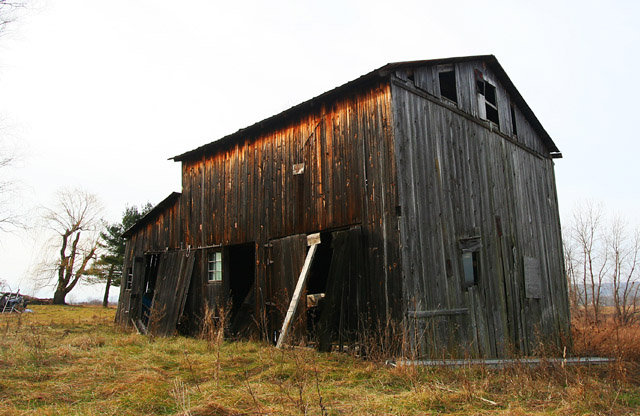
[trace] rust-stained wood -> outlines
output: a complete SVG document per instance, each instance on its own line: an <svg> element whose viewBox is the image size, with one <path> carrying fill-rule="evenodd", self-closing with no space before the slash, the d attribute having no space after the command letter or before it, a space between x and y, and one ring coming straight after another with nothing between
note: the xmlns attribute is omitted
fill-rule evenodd
<svg viewBox="0 0 640 416"><path fill-rule="evenodd" d="M330 350L332 342L353 341L368 330L365 323L403 322L424 354L499 357L512 353L529 354L538 342L550 340L560 346L568 332L569 311L563 268L558 208L552 158L559 156L558 150L493 56L484 56L391 64L271 118L175 158L182 163L182 195L169 197L130 233L124 267L129 267L148 252L169 253L184 249L194 250L194 270L184 312L194 322L206 306L217 308L229 300L230 280L243 277L224 275L222 283L206 281L206 254L212 247L255 246L255 280L248 296L242 300L243 323L253 318L265 338L275 340L307 252L306 235L314 233L331 236L331 249L319 244L327 265L325 297L317 304L319 347ZM483 119L476 84L479 75L496 87L497 124ZM117 318L122 324L139 317L141 300L136 291L122 288ZM441 65L455 72L456 102L442 97L438 72ZM473 253L474 284L465 283L462 253ZM304 322L305 306L295 315Z"/></svg>

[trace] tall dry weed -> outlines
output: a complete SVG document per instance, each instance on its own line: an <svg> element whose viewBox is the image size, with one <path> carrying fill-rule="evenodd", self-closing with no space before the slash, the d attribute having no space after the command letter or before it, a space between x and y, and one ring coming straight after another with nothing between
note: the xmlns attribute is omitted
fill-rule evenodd
<svg viewBox="0 0 640 416"><path fill-rule="evenodd" d="M179 412L179 416L192 416L190 398L188 388L182 381L178 379L174 379L172 388L170 391L170 395L173 399Z"/></svg>
<svg viewBox="0 0 640 416"><path fill-rule="evenodd" d="M221 349L224 341L225 333L228 329L228 315L231 308L222 306L216 309L212 308L207 304L205 304L200 334L200 338L206 341L208 350L214 352L216 357L214 378L215 376L216 386L219 387L220 374L221 368Z"/></svg>

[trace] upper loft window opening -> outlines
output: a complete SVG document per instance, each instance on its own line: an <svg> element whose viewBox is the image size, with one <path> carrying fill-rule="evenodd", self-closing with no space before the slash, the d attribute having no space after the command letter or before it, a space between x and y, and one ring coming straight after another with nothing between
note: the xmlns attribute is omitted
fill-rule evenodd
<svg viewBox="0 0 640 416"><path fill-rule="evenodd" d="M517 125L516 121L515 108L513 104L510 107L511 118L512 130L512 134L513 136L517 136Z"/></svg>
<svg viewBox="0 0 640 416"><path fill-rule="evenodd" d="M410 81L415 82L414 70L413 69L409 69L406 71L407 77Z"/></svg>
<svg viewBox="0 0 640 416"><path fill-rule="evenodd" d="M476 78L476 83L478 96L479 112L480 117L499 125L499 119L497 103L497 94L496 87L486 80L480 71L476 70L475 72Z"/></svg>
<svg viewBox="0 0 640 416"><path fill-rule="evenodd" d="M451 101L457 105L457 91L456 84L455 69L454 65L444 65L438 67L438 76L439 80L440 90L441 97L445 98Z"/></svg>

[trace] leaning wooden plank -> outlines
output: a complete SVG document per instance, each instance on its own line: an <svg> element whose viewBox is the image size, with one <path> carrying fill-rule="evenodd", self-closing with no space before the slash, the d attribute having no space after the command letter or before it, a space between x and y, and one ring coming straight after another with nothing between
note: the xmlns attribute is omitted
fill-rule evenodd
<svg viewBox="0 0 640 416"><path fill-rule="evenodd" d="M305 286L307 277L309 273L310 267L318 245L317 243L312 245L307 255L301 272L291 301L276 345L277 348L281 348L284 344L291 322L298 305L302 290Z"/></svg>

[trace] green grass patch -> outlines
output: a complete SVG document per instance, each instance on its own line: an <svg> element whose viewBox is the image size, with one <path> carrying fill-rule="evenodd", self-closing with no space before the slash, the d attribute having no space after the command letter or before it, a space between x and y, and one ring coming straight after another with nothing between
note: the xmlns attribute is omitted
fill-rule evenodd
<svg viewBox="0 0 640 416"><path fill-rule="evenodd" d="M522 415L613 414L636 414L640 404L640 395L634 371L618 364L607 367L592 368L514 367L497 370L478 367L453 369L445 368L388 367L381 363L364 361L344 354L323 354L304 348L278 350L269 345L252 342L224 342L220 345L212 345L204 340L180 337L151 339L119 328L113 324L115 310L98 307L60 306L33 306L34 314L0 315L0 415L203 415L274 414L294 415L383 414L397 415L484 414Z"/></svg>

